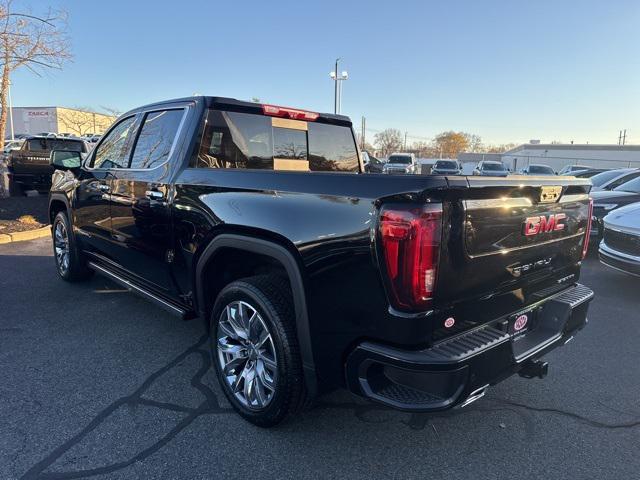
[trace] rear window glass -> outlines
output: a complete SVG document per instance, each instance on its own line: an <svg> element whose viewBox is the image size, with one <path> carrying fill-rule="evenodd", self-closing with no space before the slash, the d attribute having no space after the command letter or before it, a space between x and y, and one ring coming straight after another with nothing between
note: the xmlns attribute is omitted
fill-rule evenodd
<svg viewBox="0 0 640 480"><path fill-rule="evenodd" d="M613 189L616 191L623 191L635 193L640 193L640 177L635 179L627 182Z"/></svg>
<svg viewBox="0 0 640 480"><path fill-rule="evenodd" d="M82 142L57 139L41 139L33 139L29 140L29 151L42 151L59 150L80 152L84 151Z"/></svg>
<svg viewBox="0 0 640 480"><path fill-rule="evenodd" d="M411 156L407 155L391 155L388 160L388 163L393 164L408 164L412 163L411 158Z"/></svg>
<svg viewBox="0 0 640 480"><path fill-rule="evenodd" d="M456 162L452 161L437 161L434 166L434 168L451 169L457 169L457 165Z"/></svg>
<svg viewBox="0 0 640 480"><path fill-rule="evenodd" d="M274 157L286 159L298 159L307 160L307 132L302 130L297 130L286 128L273 127L273 133Z"/></svg>
<svg viewBox="0 0 640 480"><path fill-rule="evenodd" d="M208 110L202 130L202 138L192 165L202 168L274 169L285 170L336 171L358 172L359 166L355 142L350 128L311 122L298 122L291 124L292 128L285 124L275 125L273 117L245 113ZM273 162L275 158L285 162Z"/></svg>
<svg viewBox="0 0 640 480"><path fill-rule="evenodd" d="M553 173L553 169L551 167L538 165L531 165L529 168L529 172L532 173Z"/></svg>
<svg viewBox="0 0 640 480"><path fill-rule="evenodd" d="M616 170L607 171L594 175L591 179L593 186L599 187L613 179L621 175L623 172Z"/></svg>
<svg viewBox="0 0 640 480"><path fill-rule="evenodd" d="M502 164L492 163L484 163L482 167L483 170L496 171L500 171L504 170L504 166Z"/></svg>
<svg viewBox="0 0 640 480"><path fill-rule="evenodd" d="M332 171L355 172L359 170L358 158L355 143L351 129L347 127L309 122L308 127L309 155L309 166L311 171Z"/></svg>

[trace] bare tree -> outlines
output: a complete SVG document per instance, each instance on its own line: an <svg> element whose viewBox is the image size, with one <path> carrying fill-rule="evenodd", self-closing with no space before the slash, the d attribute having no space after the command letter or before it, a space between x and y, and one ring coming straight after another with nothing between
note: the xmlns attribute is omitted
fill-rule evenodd
<svg viewBox="0 0 640 480"><path fill-rule="evenodd" d="M401 150L403 145L403 137L400 131L396 129L390 128L375 134L374 141L381 153L381 156L385 157L395 151Z"/></svg>
<svg viewBox="0 0 640 480"><path fill-rule="evenodd" d="M26 12L17 12L13 10L12 0L0 0L0 103L2 107L0 114L0 149L4 147L4 142L8 110L6 106L11 73L22 66L40 76L42 72L51 69L61 69L65 62L71 59L70 44L66 35L67 30L66 13L62 11L54 11L50 9L42 15L37 15Z"/></svg>
<svg viewBox="0 0 640 480"><path fill-rule="evenodd" d="M101 105L100 104L100 109L105 112L106 112L107 115L117 118L121 116L123 112L120 109L112 107Z"/></svg>

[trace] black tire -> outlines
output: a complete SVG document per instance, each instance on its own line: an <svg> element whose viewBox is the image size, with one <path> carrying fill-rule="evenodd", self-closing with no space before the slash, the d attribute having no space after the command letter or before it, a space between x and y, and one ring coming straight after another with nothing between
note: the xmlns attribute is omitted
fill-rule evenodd
<svg viewBox="0 0 640 480"><path fill-rule="evenodd" d="M70 282L76 282L86 280L92 276L93 271L88 268L86 259L83 253L78 247L69 221L66 212L59 212L55 217L52 226L52 236L54 259L59 276L64 280ZM68 246L68 259L67 263L61 262L61 258L58 253L57 246L56 233L60 227L66 234L66 242Z"/></svg>
<svg viewBox="0 0 640 480"><path fill-rule="evenodd" d="M269 427L274 426L297 413L305 407L306 397L302 365L296 331L294 310L290 291L287 280L275 275L261 275L235 281L226 286L217 297L210 319L210 330L212 361L222 389L234 409L246 420L260 427ZM218 334L220 323L224 318L226 307L238 302L245 302L259 314L271 335L277 362L275 389L267 406L250 408L237 398L228 379L223 372L218 347Z"/></svg>
<svg viewBox="0 0 640 480"><path fill-rule="evenodd" d="M22 187L21 184L17 183L14 179L10 177L9 182L9 195L12 197L20 196L24 196L24 192Z"/></svg>

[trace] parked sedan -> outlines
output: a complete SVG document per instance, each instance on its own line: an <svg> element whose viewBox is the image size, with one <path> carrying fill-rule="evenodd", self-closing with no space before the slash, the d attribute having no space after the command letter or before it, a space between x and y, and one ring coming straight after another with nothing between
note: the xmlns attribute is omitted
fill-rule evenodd
<svg viewBox="0 0 640 480"><path fill-rule="evenodd" d="M462 174L462 168L460 164L457 160L437 160L432 168L431 173L435 175L458 175Z"/></svg>
<svg viewBox="0 0 640 480"><path fill-rule="evenodd" d="M593 185L591 192L605 190L612 190L619 186L640 176L640 168L625 168L623 169L618 169L602 172L590 178Z"/></svg>
<svg viewBox="0 0 640 480"><path fill-rule="evenodd" d="M383 162L372 155L367 151L365 149L361 154L362 156L364 167L365 172L370 173L382 173L384 165L384 162Z"/></svg>
<svg viewBox="0 0 640 480"><path fill-rule="evenodd" d="M555 172L550 166L542 164L531 164L522 169L520 173L524 175L555 175Z"/></svg>
<svg viewBox="0 0 640 480"><path fill-rule="evenodd" d="M599 248L599 256L602 263L610 267L640 277L640 203L634 203L616 210L604 217L604 236Z"/></svg>
<svg viewBox="0 0 640 480"><path fill-rule="evenodd" d="M607 169L590 168L586 170L577 171L570 174L571 175L576 177L577 178L591 178L596 175L605 172L609 170Z"/></svg>
<svg viewBox="0 0 640 480"><path fill-rule="evenodd" d="M640 201L640 176L617 187L610 191L596 191L591 194L594 203L591 232L591 237L598 242L603 233L604 226L603 221L604 217L610 212L626 205Z"/></svg>
<svg viewBox="0 0 640 480"><path fill-rule="evenodd" d="M473 175L489 176L500 177L504 177L508 176L509 172L506 168L501 162L497 161L480 161L476 166L473 172Z"/></svg>
<svg viewBox="0 0 640 480"><path fill-rule="evenodd" d="M589 170L591 168L590 167L579 165L567 165L561 169L558 173L560 175L573 175L579 171Z"/></svg>

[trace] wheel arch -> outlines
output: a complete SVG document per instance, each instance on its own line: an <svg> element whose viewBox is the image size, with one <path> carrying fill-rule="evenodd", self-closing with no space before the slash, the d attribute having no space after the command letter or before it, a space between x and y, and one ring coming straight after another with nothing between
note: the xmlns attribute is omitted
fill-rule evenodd
<svg viewBox="0 0 640 480"><path fill-rule="evenodd" d="M226 249L234 250L263 256L273 260L282 266L290 285L294 306L296 326L296 332L300 348L306 385L310 396L315 396L317 389L317 378L313 356L310 329L304 284L300 265L292 253L285 247L272 241L241 234L221 233L212 239L198 258L195 269L195 302L200 316L208 322L208 314L206 294L205 273L217 260L217 255Z"/></svg>
<svg viewBox="0 0 640 480"><path fill-rule="evenodd" d="M70 213L69 202L66 196L62 194L52 194L49 199L48 213L49 217L50 223L53 223L54 217L60 212L65 210L68 214L68 219L70 223L72 219L69 213Z"/></svg>

